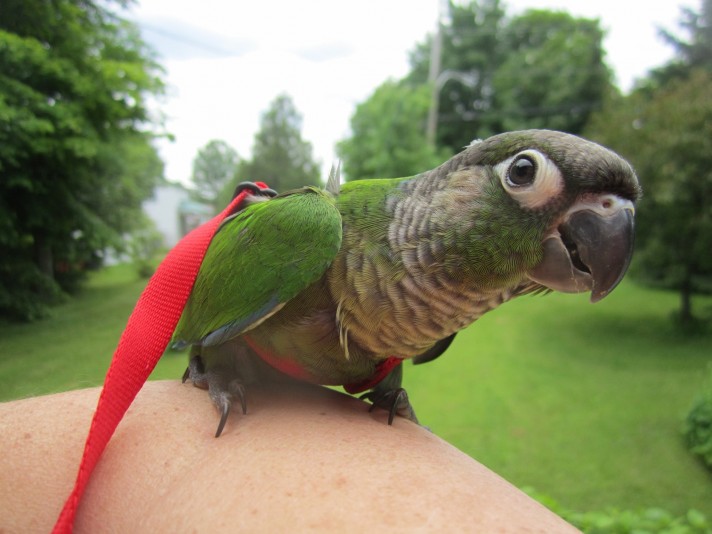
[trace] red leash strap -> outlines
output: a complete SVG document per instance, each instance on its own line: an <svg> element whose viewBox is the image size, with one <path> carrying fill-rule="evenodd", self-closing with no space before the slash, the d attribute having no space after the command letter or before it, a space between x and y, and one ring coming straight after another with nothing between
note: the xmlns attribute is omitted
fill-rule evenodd
<svg viewBox="0 0 712 534"><path fill-rule="evenodd" d="M74 487L65 504L53 530L57 534L72 533L77 507L92 472L107 444L125 413L167 347L192 288L209 243L223 219L235 211L247 196L256 192L243 189L223 212L185 236L168 254L148 283L129 318L111 362L89 431ZM267 189L265 184L256 182L259 189Z"/></svg>

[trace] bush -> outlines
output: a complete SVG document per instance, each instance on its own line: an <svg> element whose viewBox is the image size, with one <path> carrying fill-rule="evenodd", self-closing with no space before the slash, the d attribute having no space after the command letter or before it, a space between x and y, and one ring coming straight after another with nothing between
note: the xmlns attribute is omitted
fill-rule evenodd
<svg viewBox="0 0 712 534"><path fill-rule="evenodd" d="M665 510L657 508L650 508L642 510L621 510L611 509L603 512L565 513L562 517L587 534L629 534L647 533L670 534L706 534L711 532L711 527L703 513L693 509L688 511L685 515L677 517Z"/></svg>
<svg viewBox="0 0 712 534"><path fill-rule="evenodd" d="M668 534L707 534L712 533L712 526L703 513L692 509L682 516L676 517L668 511L658 508L651 508L640 510L619 510L614 508L604 511L585 512L581 513L565 509L557 502L548 496L541 494L530 488L524 488L525 492L543 504L564 519L587 534L641 534L645 533Z"/></svg>
<svg viewBox="0 0 712 534"><path fill-rule="evenodd" d="M150 278L155 270L155 260L163 245L163 239L161 234L152 222L146 218L141 227L132 233L128 242L128 251L135 269L141 278Z"/></svg>
<svg viewBox="0 0 712 534"><path fill-rule="evenodd" d="M708 468L712 469L712 369L709 378L703 390L697 399L687 416L683 430L687 446L693 454L698 455L707 466Z"/></svg>
<svg viewBox="0 0 712 534"><path fill-rule="evenodd" d="M64 295L59 285L53 280L39 271L34 263L28 262L22 258L8 253L0 262L0 318L12 321L31 321L47 316L50 305L63 301Z"/></svg>

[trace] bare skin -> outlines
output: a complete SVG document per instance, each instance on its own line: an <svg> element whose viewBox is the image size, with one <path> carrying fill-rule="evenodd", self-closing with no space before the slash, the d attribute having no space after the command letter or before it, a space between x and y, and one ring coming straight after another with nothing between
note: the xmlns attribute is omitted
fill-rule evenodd
<svg viewBox="0 0 712 534"><path fill-rule="evenodd" d="M423 428L400 417L389 428L385 410L368 413L366 403L321 387L293 384L248 391L248 415L232 413L222 437L213 438L217 414L204 391L175 381L147 383L124 419L96 469L79 508L75 532L267 532L334 531L353 532L383 529L388 532L437 531L462 532L578 532L572 527L495 474ZM94 388L0 404L0 532L49 532L74 481L86 433L100 391Z"/></svg>

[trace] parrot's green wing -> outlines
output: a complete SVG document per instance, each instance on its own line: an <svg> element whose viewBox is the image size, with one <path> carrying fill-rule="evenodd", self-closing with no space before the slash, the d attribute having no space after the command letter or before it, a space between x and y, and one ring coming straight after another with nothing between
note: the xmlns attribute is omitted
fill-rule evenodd
<svg viewBox="0 0 712 534"><path fill-rule="evenodd" d="M280 309L284 304L320 278L336 256L341 244L342 234L341 216L331 195L319 189L308 187L253 204L225 221L212 240L202 264L193 289L174 334L174 341L177 345L196 344L207 346L218 345L252 328Z"/></svg>

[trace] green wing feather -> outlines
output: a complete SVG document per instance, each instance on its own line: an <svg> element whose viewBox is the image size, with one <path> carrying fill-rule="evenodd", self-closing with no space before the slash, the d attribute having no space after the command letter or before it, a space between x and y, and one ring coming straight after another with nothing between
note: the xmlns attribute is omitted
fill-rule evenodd
<svg viewBox="0 0 712 534"><path fill-rule="evenodd" d="M331 194L316 188L308 187L278 196L270 200L253 204L224 222L212 240L200 269L193 289L174 334L174 342L179 345L191 344L218 345L252 328L268 317L322 276L333 260L341 246L342 232L341 217Z"/></svg>

